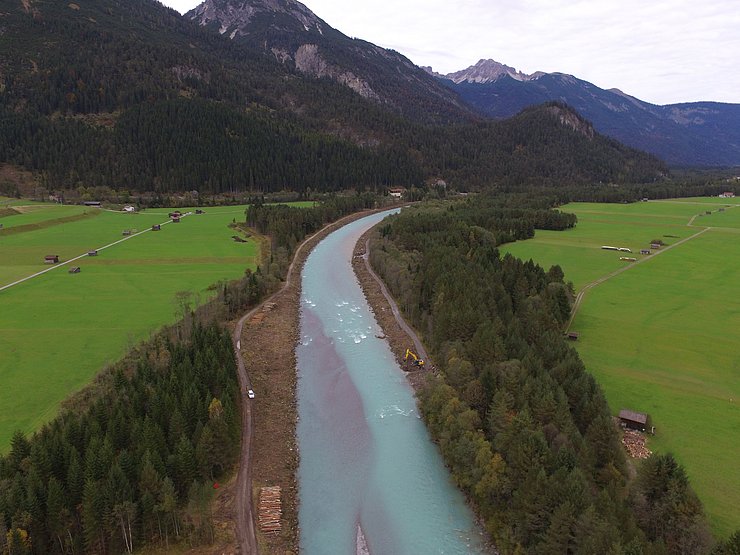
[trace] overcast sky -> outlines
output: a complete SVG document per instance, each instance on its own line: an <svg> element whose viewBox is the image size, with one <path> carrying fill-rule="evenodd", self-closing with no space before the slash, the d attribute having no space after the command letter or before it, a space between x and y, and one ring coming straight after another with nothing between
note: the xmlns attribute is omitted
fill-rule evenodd
<svg viewBox="0 0 740 555"><path fill-rule="evenodd" d="M649 102L660 104L705 100L740 103L740 2L736 0L305 0L304 4L327 23L348 35L399 51L418 65L430 66L442 74L468 67L482 58L490 58L527 73L538 71L570 73L606 89L615 88ZM199 0L162 0L182 13L199 4Z"/></svg>

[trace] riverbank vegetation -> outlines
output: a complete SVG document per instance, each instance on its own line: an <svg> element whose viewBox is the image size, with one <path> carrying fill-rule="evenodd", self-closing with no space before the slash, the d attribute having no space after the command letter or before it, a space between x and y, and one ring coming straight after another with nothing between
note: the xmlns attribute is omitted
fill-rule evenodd
<svg viewBox="0 0 740 555"><path fill-rule="evenodd" d="M625 458L603 392L563 337L562 328L569 315L573 292L558 265L548 269L498 253L499 244L533 235L535 229L566 229L575 225L575 217L548 209L555 201L543 195L496 195L408 210L381 226L371 251L371 261L415 326L420 330L439 367L438 375L420 395L421 409L455 479L475 505L498 549L503 553L707 553L712 542L700 503L690 488L684 472L671 455L656 456L639 468L635 478Z"/></svg>

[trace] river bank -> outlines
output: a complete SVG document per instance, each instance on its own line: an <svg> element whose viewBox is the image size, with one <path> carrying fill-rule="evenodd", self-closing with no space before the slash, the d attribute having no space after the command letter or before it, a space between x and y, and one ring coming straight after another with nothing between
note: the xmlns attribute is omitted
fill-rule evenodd
<svg viewBox="0 0 740 555"><path fill-rule="evenodd" d="M377 233L377 228L373 227L362 235L356 244L353 256L352 265L366 299L382 330L399 365L406 370L406 377L416 392L425 385L428 377L432 374L434 365L427 358L423 369L405 364L404 358L406 349L413 348L418 339L408 334L401 326L394 315L389 301L384 294L380 284L368 269L369 261L366 262L366 246L372 235ZM428 357L425 352L419 356Z"/></svg>

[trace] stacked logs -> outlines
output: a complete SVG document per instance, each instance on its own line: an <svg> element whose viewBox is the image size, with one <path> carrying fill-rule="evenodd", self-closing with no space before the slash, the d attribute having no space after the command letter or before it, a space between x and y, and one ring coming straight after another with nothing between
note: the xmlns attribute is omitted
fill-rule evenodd
<svg viewBox="0 0 740 555"><path fill-rule="evenodd" d="M259 503L258 522L261 532L268 534L278 534L281 530L281 517L282 513L281 500L281 489L278 485L271 487L265 487L261 488L259 498Z"/></svg>
<svg viewBox="0 0 740 555"><path fill-rule="evenodd" d="M646 441L644 436L639 432L630 430L626 430L623 435L622 442L631 458L646 459L653 453L646 447Z"/></svg>

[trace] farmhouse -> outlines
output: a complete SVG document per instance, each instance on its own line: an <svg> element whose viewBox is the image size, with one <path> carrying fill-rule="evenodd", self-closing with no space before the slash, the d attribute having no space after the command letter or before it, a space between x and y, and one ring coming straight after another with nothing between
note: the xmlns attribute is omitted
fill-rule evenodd
<svg viewBox="0 0 740 555"><path fill-rule="evenodd" d="M68 273L73 274L81 273L80 272L80 267L71 267Z"/></svg>
<svg viewBox="0 0 740 555"><path fill-rule="evenodd" d="M405 191L405 188L401 187L395 187L393 188L389 188L389 195L395 198L399 198L400 199Z"/></svg>
<svg viewBox="0 0 740 555"><path fill-rule="evenodd" d="M648 422L648 416L647 414L635 412L627 409L622 409L619 413L619 418L621 426L626 428L639 430L645 432Z"/></svg>
<svg viewBox="0 0 740 555"><path fill-rule="evenodd" d="M96 250L92 250L87 252L88 256L98 256L98 251Z"/></svg>
<svg viewBox="0 0 740 555"><path fill-rule="evenodd" d="M160 231L161 229L161 225L159 224L154 224L151 229L153 230L151 231Z"/></svg>
<svg viewBox="0 0 740 555"><path fill-rule="evenodd" d="M47 264L54 264L59 263L59 255L46 255L44 261Z"/></svg>

